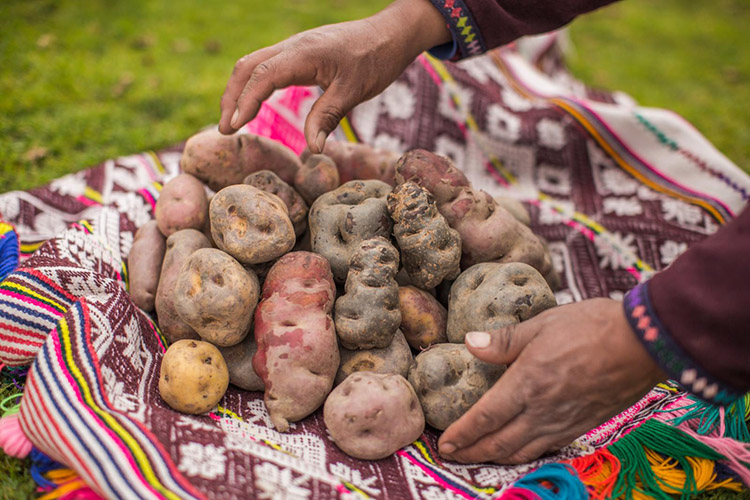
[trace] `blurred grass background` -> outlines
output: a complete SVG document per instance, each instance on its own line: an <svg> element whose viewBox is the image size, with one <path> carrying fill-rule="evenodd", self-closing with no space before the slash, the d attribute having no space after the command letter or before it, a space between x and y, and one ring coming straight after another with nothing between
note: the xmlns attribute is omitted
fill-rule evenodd
<svg viewBox="0 0 750 500"><path fill-rule="evenodd" d="M194 0L108 2L103 0L7 0L0 2L0 192L33 187L70 172L91 166L108 158L166 146L182 140L204 126L217 121L219 99L235 61L244 54L313 26L366 16L389 3L385 0L288 0L284 3L253 0L213 3ZM644 105L670 108L686 117L734 162L750 173L750 3L746 0L659 0L627 0L577 20L570 31L575 48L569 59L573 72L590 85L626 91ZM14 460L0 453L0 499L25 499L33 497L27 461ZM750 498L747 491L740 494L712 493L702 498ZM0 384L0 399L13 392L13 387Z"/></svg>

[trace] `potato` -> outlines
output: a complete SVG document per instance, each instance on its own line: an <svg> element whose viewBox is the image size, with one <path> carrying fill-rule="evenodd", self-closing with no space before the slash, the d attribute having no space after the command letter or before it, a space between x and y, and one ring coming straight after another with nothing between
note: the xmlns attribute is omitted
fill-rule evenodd
<svg viewBox="0 0 750 500"><path fill-rule="evenodd" d="M202 233L194 229L185 229L172 234L167 240L165 254L160 276L155 303L159 326L166 338L171 343L181 339L200 339L197 333L179 317L175 309L174 298L175 285L180 270L191 254L198 249L210 247L210 242Z"/></svg>
<svg viewBox="0 0 750 500"><path fill-rule="evenodd" d="M421 289L432 289L446 279L454 279L460 274L461 240L457 231L451 228L437 209L431 194L414 182L406 182L397 186L387 197L389 211L394 223L393 232L401 251L403 264L413 284Z"/></svg>
<svg viewBox="0 0 750 500"><path fill-rule="evenodd" d="M401 323L400 328L410 346L416 350L426 349L432 344L449 342L446 334L447 310L429 293L412 286L401 286L399 290L399 306L401 314Z"/></svg>
<svg viewBox="0 0 750 500"><path fill-rule="evenodd" d="M331 158L337 167L339 172L341 184L354 180L379 180L393 186L394 180L395 167L400 157L399 153L381 149L376 149L366 144L329 140L325 145L323 153Z"/></svg>
<svg viewBox="0 0 750 500"><path fill-rule="evenodd" d="M488 331L511 325L530 318L549 308L556 306L556 300L550 288L539 272L530 266L522 263L515 262L506 264L488 263L478 264L464 271L454 283L451 289L447 325L447 335L450 342L463 343L466 333L470 331Z"/></svg>
<svg viewBox="0 0 750 500"><path fill-rule="evenodd" d="M225 347L218 347L227 365L229 374L229 382L234 385L242 389L250 391L264 391L265 387L263 381L254 370L252 364L252 358L257 351L257 344L253 334L248 334L242 342L233 346Z"/></svg>
<svg viewBox="0 0 750 500"><path fill-rule="evenodd" d="M197 133L186 142L181 161L181 169L185 172L193 175L205 183L214 191L218 191L228 186L242 183L249 174L261 170L271 170L287 183L292 183L297 170L301 165L299 160L293 152L282 144L271 139L257 135L240 133L229 136L222 135L216 128Z"/></svg>
<svg viewBox="0 0 750 500"><path fill-rule="evenodd" d="M274 427L283 433L287 430L290 422L298 421L315 411L324 401L331 389L340 361L335 329L331 314L336 292L329 264L324 257L309 252L292 252L281 257L269 272L264 284L262 298L255 312L255 336L258 343L258 350L253 358L253 368L264 382L266 389L264 400Z"/></svg>
<svg viewBox="0 0 750 500"><path fill-rule="evenodd" d="M200 230L204 229L208 216L208 201L204 185L194 176L184 173L177 176L165 184L158 198L155 209L155 217L162 234L167 237L179 230L190 228Z"/></svg>
<svg viewBox="0 0 750 500"><path fill-rule="evenodd" d="M363 240L378 236L390 239L392 224L387 208L386 197L392 187L375 179L369 181L352 181L341 186L335 190L320 196L310 208L309 217L309 227L313 251L327 258L331 266L335 280L341 284L346 280L350 256Z"/></svg>
<svg viewBox="0 0 750 500"><path fill-rule="evenodd" d="M416 395L409 383L400 375L361 372L345 379L330 395L324 404L324 420L332 439L343 452L355 458L367 460L375 460L387 457L418 439L424 430L425 420Z"/></svg>
<svg viewBox="0 0 750 500"><path fill-rule="evenodd" d="M308 206L305 201L295 189L281 179L274 173L268 170L263 170L251 174L244 179L243 183L253 186L261 190L278 196L284 203L287 208L289 217L294 227L295 236L299 237L307 230L307 220Z"/></svg>
<svg viewBox="0 0 750 500"><path fill-rule="evenodd" d="M216 347L207 342L185 339L176 342L169 347L163 357L161 363L159 383L159 392L163 400L172 408L178 411L189 414L201 414L210 411L224 395L228 387L229 381L229 374L222 355Z"/></svg>
<svg viewBox="0 0 750 500"><path fill-rule="evenodd" d="M213 197L209 208L212 236L218 248L226 252L243 264L256 264L270 261L290 251L295 243L295 233L284 202L276 196L249 185L240 184L224 188Z"/></svg>
<svg viewBox="0 0 750 500"><path fill-rule="evenodd" d="M308 204L312 204L318 197L327 192L332 191L340 185L339 173L335 164L329 157L321 154L308 156L301 167L297 172L295 176L294 183L295 187Z"/></svg>
<svg viewBox="0 0 750 500"><path fill-rule="evenodd" d="M519 222L509 213L497 204L491 196L483 191L474 189L464 175L448 159L423 150L413 150L402 156L397 166L396 178L399 185L407 181L413 181L429 191L434 197L438 209L452 228L458 231L462 244L462 268L467 268L477 263L486 262L524 262L538 269L542 274L546 274L551 263L545 256L543 245L528 227Z"/></svg>
<svg viewBox="0 0 750 500"><path fill-rule="evenodd" d="M350 350L340 347L341 363L334 382L337 386L347 377L356 372L366 371L384 374L397 374L406 377L413 358L409 345L401 331L397 330L390 345L384 348L376 349Z"/></svg>
<svg viewBox="0 0 750 500"><path fill-rule="evenodd" d="M202 339L215 345L224 347L238 344L243 340L250 330L254 309L258 302L260 291L258 279L253 271L247 270L232 257L218 249L206 248L195 251L182 266L175 284L174 297L175 309L182 320L195 330Z"/></svg>
<svg viewBox="0 0 750 500"><path fill-rule="evenodd" d="M531 226L531 220L529 212L525 207L522 202L514 198L503 196L497 196L493 198L498 205L506 210L517 220L527 226Z"/></svg>
<svg viewBox="0 0 750 500"><path fill-rule="evenodd" d="M418 396L427 423L439 430L444 430L464 414L498 379L506 369L506 365L496 365L483 362L474 357L464 344L437 344L417 355L410 369L408 379Z"/></svg>
<svg viewBox="0 0 750 500"><path fill-rule="evenodd" d="M134 241L127 260L129 285L129 292L135 305L147 312L153 312L159 279L166 249L166 238L160 233L156 220L151 220L139 228L135 235Z"/></svg>
<svg viewBox="0 0 750 500"><path fill-rule="evenodd" d="M390 344L401 321L398 294L398 285L394 279L398 270L399 260L398 252L388 240L378 237L363 241L349 259L349 270L346 282L345 294L335 301L335 319L336 331L342 346L347 349L362 349L385 348Z"/></svg>

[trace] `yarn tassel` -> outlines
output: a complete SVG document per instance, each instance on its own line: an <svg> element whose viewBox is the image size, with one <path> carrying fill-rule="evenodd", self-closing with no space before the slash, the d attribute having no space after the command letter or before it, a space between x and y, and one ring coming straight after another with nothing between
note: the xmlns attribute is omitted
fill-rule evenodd
<svg viewBox="0 0 750 500"><path fill-rule="evenodd" d="M18 413L20 409L20 404L9 404L16 399L22 397L22 393L16 393L0 401L0 409L2 417L0 420L0 447L6 455L17 458L22 459L29 455L32 448L32 444L22 431L18 418Z"/></svg>
<svg viewBox="0 0 750 500"><path fill-rule="evenodd" d="M720 437L726 437L743 442L750 442L750 432L747 421L750 416L750 393L727 407L717 406L705 402L692 399L693 403L683 407L669 409L657 418L667 420L675 426L683 427L688 426L700 435L716 435Z"/></svg>
<svg viewBox="0 0 750 500"><path fill-rule="evenodd" d="M580 479L586 487L590 498L594 500L603 500L611 497L613 489L621 468L619 460L606 449L600 449L591 454L573 459L566 462L576 470Z"/></svg>
<svg viewBox="0 0 750 500"><path fill-rule="evenodd" d="M38 491L45 493L37 500L102 500L100 496L90 488L84 482L76 472L55 461L34 447L30 453L31 463L30 474L38 486Z"/></svg>
<svg viewBox="0 0 750 500"><path fill-rule="evenodd" d="M5 222L0 221L0 281L4 280L10 273L18 267L20 256L20 250L18 237L12 225Z"/></svg>
<svg viewBox="0 0 750 500"><path fill-rule="evenodd" d="M505 490L499 500L539 500L539 498L533 491L515 486Z"/></svg>
<svg viewBox="0 0 750 500"><path fill-rule="evenodd" d="M516 482L513 489L526 489L542 500L581 499L588 499L586 488L578 476L575 469L570 465L559 463L548 463L528 474ZM524 499L529 497L514 497Z"/></svg>

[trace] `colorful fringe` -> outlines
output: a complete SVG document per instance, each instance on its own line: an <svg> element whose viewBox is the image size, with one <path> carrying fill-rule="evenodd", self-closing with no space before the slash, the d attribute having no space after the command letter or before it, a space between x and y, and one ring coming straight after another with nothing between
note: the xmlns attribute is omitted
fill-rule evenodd
<svg viewBox="0 0 750 500"><path fill-rule="evenodd" d="M19 264L20 250L18 237L12 225L5 222L0 221L0 281L4 280Z"/></svg>

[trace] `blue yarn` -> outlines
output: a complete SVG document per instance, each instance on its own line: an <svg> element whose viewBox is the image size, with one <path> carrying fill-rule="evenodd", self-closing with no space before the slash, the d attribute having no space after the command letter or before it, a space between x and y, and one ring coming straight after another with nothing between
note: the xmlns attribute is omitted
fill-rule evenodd
<svg viewBox="0 0 750 500"><path fill-rule="evenodd" d="M53 460L42 452L33 447L30 454L31 463L30 473L35 482L42 488L56 488L57 484L45 478L44 474L50 471L65 468L65 466Z"/></svg>
<svg viewBox="0 0 750 500"><path fill-rule="evenodd" d="M17 234L11 229L4 234L0 234L0 281L4 280L10 273L18 267L19 261L19 244Z"/></svg>
<svg viewBox="0 0 750 500"><path fill-rule="evenodd" d="M543 500L572 500L587 499L589 496L585 486L579 478L575 470L570 466L559 463L550 463L539 468L516 482L515 486L527 489L531 491ZM541 484L542 481L546 481L552 484L554 488L548 488Z"/></svg>

